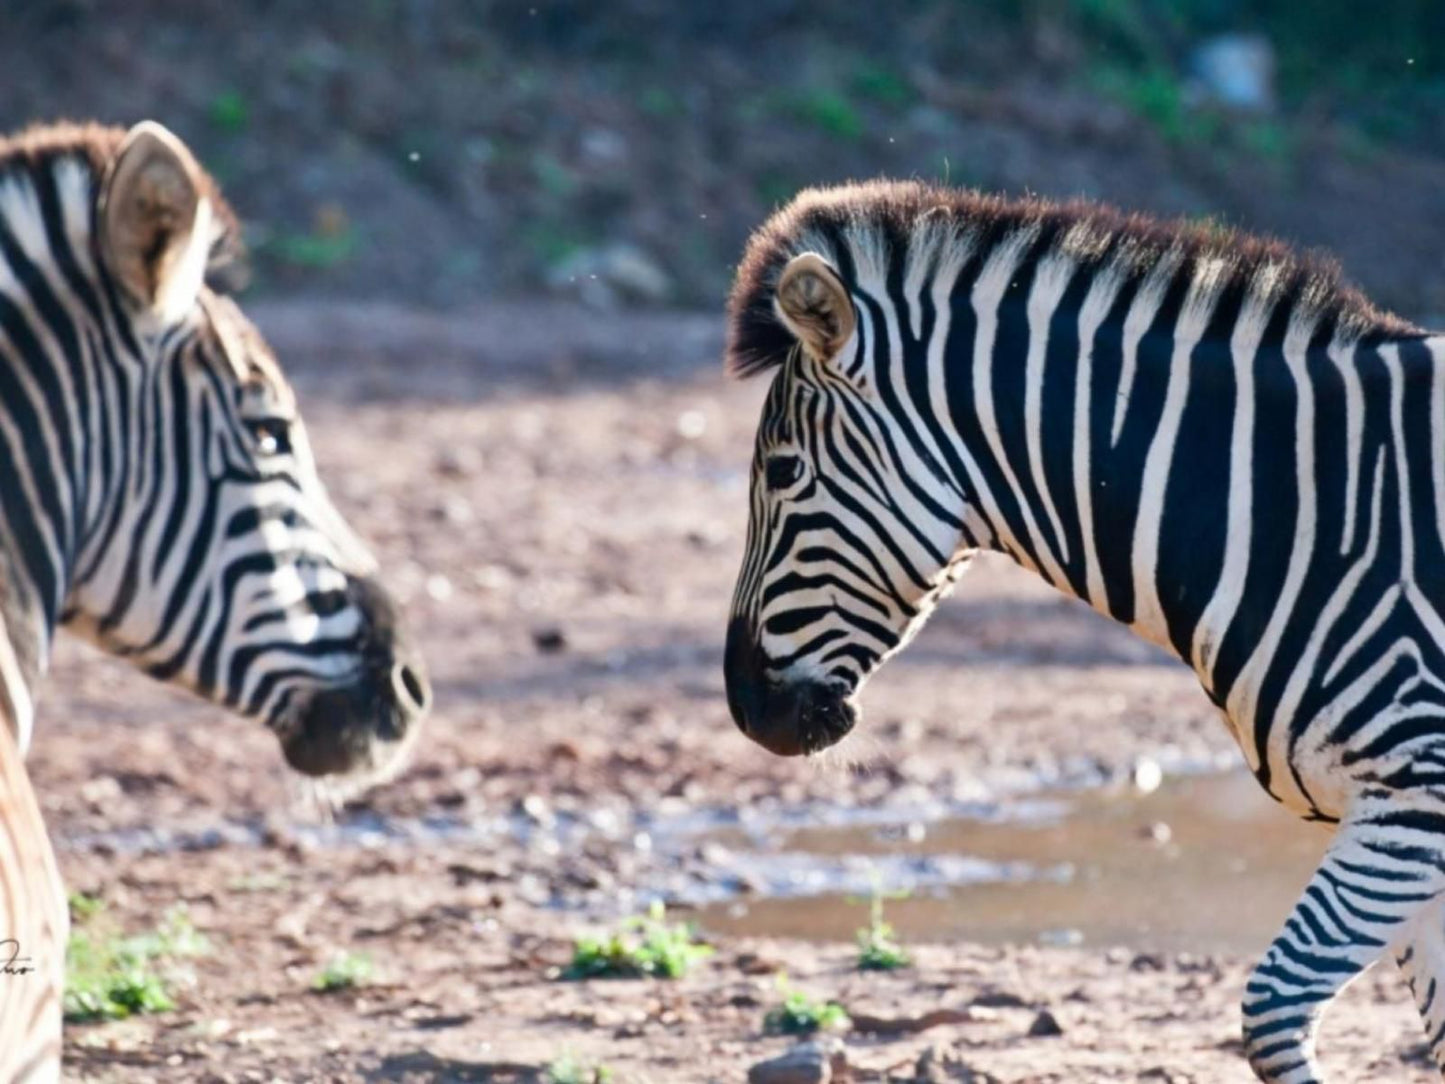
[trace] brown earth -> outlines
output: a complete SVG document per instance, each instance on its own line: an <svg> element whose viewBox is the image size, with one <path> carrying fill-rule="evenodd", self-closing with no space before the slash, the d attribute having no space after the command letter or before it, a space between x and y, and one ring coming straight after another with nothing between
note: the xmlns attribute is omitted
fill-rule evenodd
<svg viewBox="0 0 1445 1084"><path fill-rule="evenodd" d="M1120 629L1002 564L979 568L911 649L869 687L863 731L822 764L774 760L736 734L721 694L721 633L744 528L746 462L763 384L727 384L718 370L719 323L713 316L611 317L547 305L484 308L448 318L389 310L274 304L257 312L298 384L321 464L342 509L374 544L428 652L438 709L408 771L343 814L341 829L321 829L269 736L66 641L45 695L32 766L70 887L101 895L119 926L141 931L180 900L212 945L173 1013L68 1029L69 1074L91 1081L534 1080L563 1052L611 1067L618 1081L734 1081L789 1041L761 1034L764 1011L778 1002L776 970L802 991L839 1000L859 1017L907 1018L939 1007L961 1011L920 1035L845 1034L856 1080L911 1079L926 1047L983 1075L931 1079L1216 1081L1244 1079L1236 1007L1251 960L1237 955L1140 953L1133 948L917 944L915 968L887 976L857 974L850 945L716 936L717 954L682 981L558 982L574 934L638 909L649 894L684 897L708 875L698 847L653 845L659 823L703 811L722 823L741 811L802 811L981 800L1029 784L1122 778L1143 752L1171 765L1227 757L1230 741L1188 674ZM1326 1028L1323 1053L1337 1080L1433 1080L1402 984L1383 967L1353 988ZM338 950L368 952L378 971L370 985L337 994L314 993L312 979ZM451 827L412 842L385 833L428 816ZM1039 1010L1052 1012L1064 1034L1030 1037Z"/></svg>

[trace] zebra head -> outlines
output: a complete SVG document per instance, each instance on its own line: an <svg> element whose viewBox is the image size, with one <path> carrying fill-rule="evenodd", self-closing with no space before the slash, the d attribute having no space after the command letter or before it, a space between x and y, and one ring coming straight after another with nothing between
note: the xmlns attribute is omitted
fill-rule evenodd
<svg viewBox="0 0 1445 1084"><path fill-rule="evenodd" d="M957 497L916 435L897 389L880 380L874 366L888 366L890 340L876 295L855 279L850 288L833 263L812 250L762 268L755 254L745 264L732 305L731 351L735 367L744 373L767 364L779 364L763 408L752 466L749 528L727 632L725 673L730 711L742 731L775 754L814 753L842 739L858 721L854 697L867 677L910 639L961 571L967 555Z"/></svg>
<svg viewBox="0 0 1445 1084"><path fill-rule="evenodd" d="M234 303L205 285L206 266L235 223L184 144L161 126L143 123L121 139L94 193L90 250L99 283L98 323L111 329L109 345L90 344L104 420L96 425L89 455L103 490L83 495L88 508L61 617L74 630L154 675L263 722L277 734L289 765L308 776L371 777L396 763L429 705L430 691L421 660L404 638L392 600L375 577L375 561L330 502L321 482L292 389L262 337Z"/></svg>

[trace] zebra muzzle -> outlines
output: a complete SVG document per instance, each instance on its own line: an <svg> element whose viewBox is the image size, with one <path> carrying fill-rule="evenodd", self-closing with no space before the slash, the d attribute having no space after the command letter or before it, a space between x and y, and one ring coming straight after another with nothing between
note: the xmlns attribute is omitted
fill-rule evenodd
<svg viewBox="0 0 1445 1084"><path fill-rule="evenodd" d="M728 628L725 664L725 675L730 711L740 731L775 755L792 756L815 754L842 740L856 725L858 713L850 698L850 691L839 682L805 678L779 681L767 674L767 661L748 624L742 619L733 619Z"/></svg>

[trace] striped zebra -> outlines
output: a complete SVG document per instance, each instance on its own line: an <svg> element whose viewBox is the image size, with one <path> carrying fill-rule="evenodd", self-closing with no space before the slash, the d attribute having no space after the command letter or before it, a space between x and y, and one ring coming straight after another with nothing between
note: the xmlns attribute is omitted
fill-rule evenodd
<svg viewBox="0 0 1445 1084"><path fill-rule="evenodd" d="M359 782L390 767L414 736L430 695L420 660L405 645L391 601L373 577L374 562L325 497L290 388L268 348L234 303L205 284L206 274L240 252L236 221L213 184L176 136L146 122L129 130L51 125L0 141L0 764L0 1082L58 1080L64 949L68 925L65 896L21 758L32 737L37 686L46 670L55 631L62 624L153 675L263 722L277 734L288 764L302 773Z"/></svg>
<svg viewBox="0 0 1445 1084"><path fill-rule="evenodd" d="M876 183L805 193L753 235L729 304L729 367L741 375L776 369L757 432L747 544L728 625L725 667L730 712L743 732L778 755L813 753L841 739L858 721L855 697L867 677L909 641L979 549L997 550L1191 664L1268 794L1305 818L1334 824L1332 844L1285 925L1248 981L1243 1000L1245 1054L1259 1079L1284 1084L1316 1081L1315 1036L1322 1013L1340 990L1385 952L1395 957L1413 989L1435 1058L1445 1067L1445 341L1375 309L1328 265L1275 243L1188 225L1167 225L1082 203L1015 202L910 183Z"/></svg>

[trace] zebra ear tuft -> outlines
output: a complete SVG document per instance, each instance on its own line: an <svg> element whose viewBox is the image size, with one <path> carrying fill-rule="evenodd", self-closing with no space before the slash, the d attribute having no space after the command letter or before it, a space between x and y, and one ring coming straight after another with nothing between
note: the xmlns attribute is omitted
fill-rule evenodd
<svg viewBox="0 0 1445 1084"><path fill-rule="evenodd" d="M792 258L782 271L775 294L775 306L781 319L809 353L819 361L831 361L853 334L856 324L856 314L847 290L834 268L817 253L806 252Z"/></svg>
<svg viewBox="0 0 1445 1084"><path fill-rule="evenodd" d="M161 125L147 121L133 127L124 138L104 182L97 213L102 257L125 291L137 303L167 325L179 320L193 305L203 280L212 239L212 215L200 168L182 141Z"/></svg>

